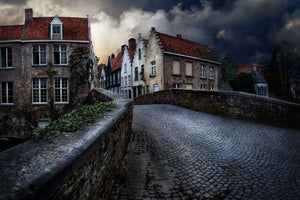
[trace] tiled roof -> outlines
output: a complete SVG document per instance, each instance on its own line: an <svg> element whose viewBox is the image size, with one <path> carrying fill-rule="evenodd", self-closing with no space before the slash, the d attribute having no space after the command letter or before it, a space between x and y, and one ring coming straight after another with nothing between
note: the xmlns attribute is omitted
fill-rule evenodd
<svg viewBox="0 0 300 200"><path fill-rule="evenodd" d="M136 52L132 50L128 50L131 62L132 64L134 57L135 53Z"/></svg>
<svg viewBox="0 0 300 200"><path fill-rule="evenodd" d="M21 25L16 25L14 26L0 26L0 41L9 40L21 40L23 31L23 27L25 26Z"/></svg>
<svg viewBox="0 0 300 200"><path fill-rule="evenodd" d="M112 70L113 71L114 71L121 68L122 66L123 54L121 51L116 58L111 58Z"/></svg>
<svg viewBox="0 0 300 200"><path fill-rule="evenodd" d="M106 65L102 63L98 65L98 72L99 74L100 72L101 74L103 67L106 73Z"/></svg>
<svg viewBox="0 0 300 200"><path fill-rule="evenodd" d="M194 42L189 41L180 37L176 37L160 33L157 32L157 33L162 44L166 52L169 52L188 56L205 59L208 60L218 62L217 58L214 55L210 49L205 45L201 45Z"/></svg>
<svg viewBox="0 0 300 200"><path fill-rule="evenodd" d="M250 64L245 66L239 64L238 67L238 73L243 73L241 72L249 73L254 71L254 67L256 67L256 71L262 72L260 71L262 71L262 67L259 65L255 63Z"/></svg>
<svg viewBox="0 0 300 200"><path fill-rule="evenodd" d="M146 47L147 47L148 43L148 40L144 39L143 40L143 41Z"/></svg>
<svg viewBox="0 0 300 200"><path fill-rule="evenodd" d="M87 18L83 18L63 17L59 17L63 24L63 39L66 40L88 40L88 22ZM25 30L24 40L46 40L50 39L50 24L54 17L37 17L32 19L34 20L26 23Z"/></svg>

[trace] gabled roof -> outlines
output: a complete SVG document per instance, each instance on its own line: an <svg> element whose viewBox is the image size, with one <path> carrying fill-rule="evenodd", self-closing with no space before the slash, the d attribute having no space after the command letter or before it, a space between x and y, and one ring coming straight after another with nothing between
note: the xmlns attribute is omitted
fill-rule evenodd
<svg viewBox="0 0 300 200"><path fill-rule="evenodd" d="M259 65L255 63L254 63L244 66L240 64L238 64L238 73L243 73L241 72L249 73L254 71L258 71L260 72L262 71L262 67Z"/></svg>
<svg viewBox="0 0 300 200"><path fill-rule="evenodd" d="M112 71L114 71L121 68L122 66L123 56L123 52L120 52L116 58L109 58L111 59Z"/></svg>
<svg viewBox="0 0 300 200"><path fill-rule="evenodd" d="M177 37L172 36L157 32L158 35L163 47L166 53L167 52L174 53L197 58L218 62L217 58L215 56L212 52L208 47L208 46L195 43L185 39L182 39L180 35Z"/></svg>
<svg viewBox="0 0 300 200"><path fill-rule="evenodd" d="M143 41L146 47L147 47L148 43L148 40L144 39L143 40Z"/></svg>
<svg viewBox="0 0 300 200"><path fill-rule="evenodd" d="M134 50L128 50L129 56L132 64L134 58L135 52Z"/></svg>
<svg viewBox="0 0 300 200"><path fill-rule="evenodd" d="M16 25L14 26L0 26L0 41L9 40L21 40L24 26L22 25Z"/></svg>
<svg viewBox="0 0 300 200"><path fill-rule="evenodd" d="M60 17L59 18L63 24L63 39L66 40L89 40L88 33L88 19L86 18L61 17ZM26 22L25 29L24 40L46 40L50 39L50 24L54 17L36 17L32 19L34 21Z"/></svg>
<svg viewBox="0 0 300 200"><path fill-rule="evenodd" d="M106 65L102 63L98 65L98 73L101 73L102 71L103 68L106 73Z"/></svg>

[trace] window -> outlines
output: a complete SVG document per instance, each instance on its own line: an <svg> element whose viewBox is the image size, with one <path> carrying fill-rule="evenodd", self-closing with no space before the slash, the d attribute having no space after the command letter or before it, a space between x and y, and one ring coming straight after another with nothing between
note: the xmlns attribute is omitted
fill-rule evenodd
<svg viewBox="0 0 300 200"><path fill-rule="evenodd" d="M33 48L33 65L46 65L46 46L44 45L34 45Z"/></svg>
<svg viewBox="0 0 300 200"><path fill-rule="evenodd" d="M68 79L66 78L55 78L54 83L54 95L55 103L68 103L69 98L68 91Z"/></svg>
<svg viewBox="0 0 300 200"><path fill-rule="evenodd" d="M141 68L141 80L144 80L144 65L142 65Z"/></svg>
<svg viewBox="0 0 300 200"><path fill-rule="evenodd" d="M257 95L266 96L267 96L267 87L265 86L258 86L257 89Z"/></svg>
<svg viewBox="0 0 300 200"><path fill-rule="evenodd" d="M113 73L113 84L116 84L116 73Z"/></svg>
<svg viewBox="0 0 300 200"><path fill-rule="evenodd" d="M135 81L139 80L138 79L138 67L135 67Z"/></svg>
<svg viewBox="0 0 300 200"><path fill-rule="evenodd" d="M121 79L120 81L121 77L121 71L119 71L121 70L117 71L117 81L119 85L120 83Z"/></svg>
<svg viewBox="0 0 300 200"><path fill-rule="evenodd" d="M186 87L186 89L193 89L193 85L191 84L187 84Z"/></svg>
<svg viewBox="0 0 300 200"><path fill-rule="evenodd" d="M52 33L55 34L61 34L61 25L52 25Z"/></svg>
<svg viewBox="0 0 300 200"><path fill-rule="evenodd" d="M159 85L158 84L154 84L153 86L153 90L154 92L159 91Z"/></svg>
<svg viewBox="0 0 300 200"><path fill-rule="evenodd" d="M201 84L201 90L205 90L206 88L206 84Z"/></svg>
<svg viewBox="0 0 300 200"><path fill-rule="evenodd" d="M10 105L13 104L13 82L2 82L1 85L1 101L0 103L2 104L6 104Z"/></svg>
<svg viewBox="0 0 300 200"><path fill-rule="evenodd" d="M173 86L173 88L180 88L180 83L174 83Z"/></svg>
<svg viewBox="0 0 300 200"><path fill-rule="evenodd" d="M66 65L67 63L67 46L65 45L54 45L54 64L57 65Z"/></svg>
<svg viewBox="0 0 300 200"><path fill-rule="evenodd" d="M178 61L173 61L173 75L180 75L180 62Z"/></svg>
<svg viewBox="0 0 300 200"><path fill-rule="evenodd" d="M209 79L213 80L214 78L214 72L213 67L210 67L209 70Z"/></svg>
<svg viewBox="0 0 300 200"><path fill-rule="evenodd" d="M213 91L214 89L214 85L210 85L210 91Z"/></svg>
<svg viewBox="0 0 300 200"><path fill-rule="evenodd" d="M131 86L131 75L128 75L128 86Z"/></svg>
<svg viewBox="0 0 300 200"><path fill-rule="evenodd" d="M186 76L192 76L192 63L186 63Z"/></svg>
<svg viewBox="0 0 300 200"><path fill-rule="evenodd" d="M124 77L121 78L122 80L121 86L124 87L124 83L125 85L124 81Z"/></svg>
<svg viewBox="0 0 300 200"><path fill-rule="evenodd" d="M156 64L154 60L152 63L151 61L151 76L155 76L156 74Z"/></svg>
<svg viewBox="0 0 300 200"><path fill-rule="evenodd" d="M200 72L200 78L205 78L206 74L205 73L205 66L203 65L201 65Z"/></svg>
<svg viewBox="0 0 300 200"><path fill-rule="evenodd" d="M124 73L127 73L127 63L125 63L124 66Z"/></svg>
<svg viewBox="0 0 300 200"><path fill-rule="evenodd" d="M140 61L141 57L141 49L138 49L138 58Z"/></svg>
<svg viewBox="0 0 300 200"><path fill-rule="evenodd" d="M0 68L12 68L12 48L0 48L0 64L1 64Z"/></svg>
<svg viewBox="0 0 300 200"><path fill-rule="evenodd" d="M125 78L125 82L124 86L127 86L127 75Z"/></svg>
<svg viewBox="0 0 300 200"><path fill-rule="evenodd" d="M110 75L110 87L112 84L112 75Z"/></svg>
<svg viewBox="0 0 300 200"><path fill-rule="evenodd" d="M39 79L33 79L33 103L43 103L41 104L47 103L47 79L43 78Z"/></svg>

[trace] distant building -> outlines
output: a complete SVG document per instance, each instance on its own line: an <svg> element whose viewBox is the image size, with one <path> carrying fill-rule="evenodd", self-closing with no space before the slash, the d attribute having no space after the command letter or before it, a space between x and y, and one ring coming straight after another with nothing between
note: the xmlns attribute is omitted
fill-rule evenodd
<svg viewBox="0 0 300 200"><path fill-rule="evenodd" d="M106 88L106 68L107 68L105 64L101 63L98 67L98 72L99 84L99 88Z"/></svg>
<svg viewBox="0 0 300 200"><path fill-rule="evenodd" d="M220 64L208 46L198 44L182 38L180 34L175 37L157 32L154 27L151 30L145 57L145 77L146 93L172 88L178 88L193 89L209 91L218 91L219 75L219 68Z"/></svg>
<svg viewBox="0 0 300 200"><path fill-rule="evenodd" d="M263 75L263 71L262 66L259 65L255 63L250 64L245 66L242 65L238 65L238 73L242 73L243 72L247 73L251 73L252 76L255 84L254 86L256 93L256 95L264 96L268 96L268 84Z"/></svg>
<svg viewBox="0 0 300 200"><path fill-rule="evenodd" d="M31 132L34 127L38 125L45 125L67 111L81 104L89 92L91 88L95 87L94 78L98 60L95 56L90 37L90 29L89 18L60 17L56 16L52 17L33 17L33 9L25 9L25 21L24 25L9 26L0 26L0 47L1 51L0 64L1 62L0 73L1 94L0 103L0 134L21 136Z"/></svg>
<svg viewBox="0 0 300 200"><path fill-rule="evenodd" d="M110 58L109 56L108 63L106 69L106 89L116 93L121 94L121 69L123 57L123 51L119 53L117 57L116 58L114 54L112 54Z"/></svg>
<svg viewBox="0 0 300 200"><path fill-rule="evenodd" d="M132 82L133 98L135 98L143 94L145 94L145 76L144 71L145 65L145 61L146 51L148 42L149 41L142 38L141 34L139 34L137 41L137 45L134 56L132 70L132 77L133 81Z"/></svg>
<svg viewBox="0 0 300 200"><path fill-rule="evenodd" d="M132 99L133 97L132 83L133 79L132 74L132 66L133 58L135 53L136 45L136 41L134 38L130 38L128 42L129 44L128 49L126 45L122 45L123 57L121 71L121 92L125 98Z"/></svg>

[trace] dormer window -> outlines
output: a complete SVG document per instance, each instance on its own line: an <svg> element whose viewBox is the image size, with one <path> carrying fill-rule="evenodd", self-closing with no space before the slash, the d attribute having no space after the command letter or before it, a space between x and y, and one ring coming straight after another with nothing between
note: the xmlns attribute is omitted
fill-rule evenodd
<svg viewBox="0 0 300 200"><path fill-rule="evenodd" d="M61 25L52 25L53 33L54 34L61 34Z"/></svg>
<svg viewBox="0 0 300 200"><path fill-rule="evenodd" d="M56 15L50 24L50 36L51 40L62 40L63 38L63 24L60 19L59 19Z"/></svg>

